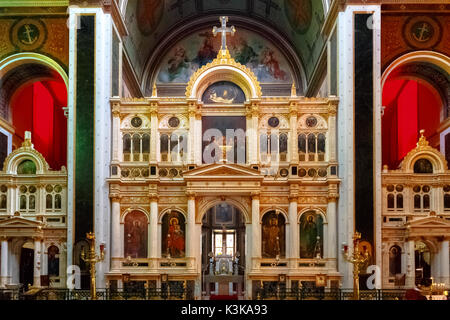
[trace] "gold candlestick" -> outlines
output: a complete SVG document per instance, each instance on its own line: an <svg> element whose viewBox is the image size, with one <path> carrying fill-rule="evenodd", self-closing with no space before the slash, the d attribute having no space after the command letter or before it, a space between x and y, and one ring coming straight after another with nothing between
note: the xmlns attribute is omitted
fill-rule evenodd
<svg viewBox="0 0 450 320"><path fill-rule="evenodd" d="M100 262L104 260L104 244L100 245L100 256L97 255L95 249L95 234L91 232L86 234L86 238L88 239L89 243L89 251L87 257L84 251L81 252L81 259L90 265L90 274L91 284L90 288L91 294L91 300L97 300L96 283L96 263Z"/></svg>
<svg viewBox="0 0 450 320"><path fill-rule="evenodd" d="M369 257L368 252L361 253L359 250L359 243L361 238L361 234L359 232L355 232L353 236L353 250L352 254L349 254L347 245L344 245L343 250L343 255L347 261L353 264L353 300L359 300L360 298L359 283L359 279L360 267L364 265L367 261Z"/></svg>

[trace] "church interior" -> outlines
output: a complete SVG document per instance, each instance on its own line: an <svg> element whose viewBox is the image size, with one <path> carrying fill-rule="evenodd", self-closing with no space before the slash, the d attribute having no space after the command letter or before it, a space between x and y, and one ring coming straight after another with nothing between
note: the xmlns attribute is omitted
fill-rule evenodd
<svg viewBox="0 0 450 320"><path fill-rule="evenodd" d="M448 0L94 0L12 1L0 0L0 299L19 299L25 295L40 299L185 299L189 300L326 299L404 299L411 288L432 299L447 299L450 282L450 7Z"/></svg>

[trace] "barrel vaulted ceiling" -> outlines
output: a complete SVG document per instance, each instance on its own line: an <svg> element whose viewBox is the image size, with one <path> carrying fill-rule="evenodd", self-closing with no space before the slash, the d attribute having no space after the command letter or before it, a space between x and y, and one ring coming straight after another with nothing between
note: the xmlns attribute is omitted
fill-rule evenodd
<svg viewBox="0 0 450 320"><path fill-rule="evenodd" d="M324 20L324 12L322 0L128 0L126 4L122 3L125 17L125 21L129 34L124 40L124 47L138 79L142 84L143 91L147 93L156 76L152 75L161 58L174 43L186 37L193 32L210 28L215 25L219 26L219 16L224 15L229 16L229 25L235 25L238 33L239 27L254 31L265 37L282 51L291 62L293 67L299 69L299 83L308 82L318 61L325 43L321 30Z"/></svg>

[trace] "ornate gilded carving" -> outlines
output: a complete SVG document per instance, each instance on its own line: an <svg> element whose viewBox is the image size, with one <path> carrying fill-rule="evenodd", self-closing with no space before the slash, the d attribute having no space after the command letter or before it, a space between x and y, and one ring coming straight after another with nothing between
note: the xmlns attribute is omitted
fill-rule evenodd
<svg viewBox="0 0 450 320"><path fill-rule="evenodd" d="M327 197L307 196L300 196L298 200L300 204L324 204L328 202L327 199Z"/></svg>
<svg viewBox="0 0 450 320"><path fill-rule="evenodd" d="M251 80L256 89L256 95L261 98L262 94L262 91L259 83L253 71L245 66L235 61L231 56L227 48L226 50L219 50L218 56L211 62L198 69L191 77L186 88L186 97L191 97L194 84L201 75L206 72L210 69L219 66L231 66L240 70L246 74Z"/></svg>

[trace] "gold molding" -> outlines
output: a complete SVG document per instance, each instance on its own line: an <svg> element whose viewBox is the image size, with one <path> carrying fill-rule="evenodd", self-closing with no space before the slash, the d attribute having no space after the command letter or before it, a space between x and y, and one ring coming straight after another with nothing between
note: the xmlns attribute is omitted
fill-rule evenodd
<svg viewBox="0 0 450 320"><path fill-rule="evenodd" d="M238 69L245 73L251 80L253 85L256 89L256 95L261 98L262 92L261 87L257 78L253 71L245 66L235 61L231 56L227 48L224 50L220 50L217 57L211 62L198 69L191 77L186 88L186 97L191 97L194 84L195 84L202 74L215 67L220 66L230 66L234 68Z"/></svg>

